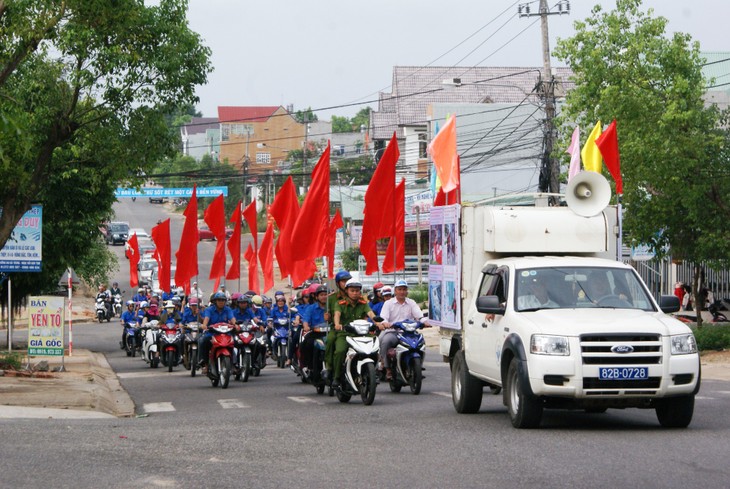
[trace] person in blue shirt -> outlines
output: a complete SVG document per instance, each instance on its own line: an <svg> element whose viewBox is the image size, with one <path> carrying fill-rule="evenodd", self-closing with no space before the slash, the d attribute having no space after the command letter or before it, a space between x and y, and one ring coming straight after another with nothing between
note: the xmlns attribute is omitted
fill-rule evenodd
<svg viewBox="0 0 730 489"><path fill-rule="evenodd" d="M263 308L266 314L266 317L269 318L271 314L272 308L273 303L271 298L267 296L262 296L263 302Z"/></svg>
<svg viewBox="0 0 730 489"><path fill-rule="evenodd" d="M168 301L172 300L175 296L175 294L171 291L163 291L161 294L161 299L164 301Z"/></svg>
<svg viewBox="0 0 730 489"><path fill-rule="evenodd" d="M386 301L392 298L393 295L392 288L388 286L383 286L379 291L381 298L381 300L373 304L371 307L372 310L376 316L380 316L381 311Z"/></svg>
<svg viewBox="0 0 730 489"><path fill-rule="evenodd" d="M136 303L140 303L147 300L148 298L145 292L145 288L139 288L136 295L133 296L132 300Z"/></svg>
<svg viewBox="0 0 730 489"><path fill-rule="evenodd" d="M199 299L195 297L191 297L187 307L184 310L182 317L182 324L188 324L192 322L202 323L202 317L201 312L199 308Z"/></svg>
<svg viewBox="0 0 730 489"><path fill-rule="evenodd" d="M286 303L286 298L284 294L276 292L278 293L275 297L277 303L273 306L269 315L269 318L275 321L280 318L289 318L289 309Z"/></svg>
<svg viewBox="0 0 730 489"><path fill-rule="evenodd" d="M329 322L329 315L327 308L328 291L326 285L320 285L315 291L315 301L306 311L303 317L303 329L305 336L301 343L300 349L302 366L310 370L316 366L312 366L314 341L318 338L324 337L328 333L309 332L311 328Z"/></svg>
<svg viewBox="0 0 730 489"><path fill-rule="evenodd" d="M263 299L260 295L255 295L250 299L253 304L254 313L258 324L261 325L265 325L268 319L268 315L263 306Z"/></svg>
<svg viewBox="0 0 730 489"><path fill-rule="evenodd" d="M255 313L251 306L251 299L243 294L242 296L238 296L235 300L235 308L233 312L236 323L244 323L249 322L256 319Z"/></svg>
<svg viewBox="0 0 730 489"><path fill-rule="evenodd" d="M226 304L227 300L226 295L221 292L217 292L212 297L213 305L209 306L203 313L203 321L202 328L205 332L200 336L199 345L200 359L198 367L207 367L209 351L210 353L212 334L207 328L218 323L228 323L235 327L236 323L233 312ZM207 373L205 368L202 373Z"/></svg>
<svg viewBox="0 0 730 489"><path fill-rule="evenodd" d="M127 309L121 314L121 322L123 330L122 333L122 343L121 348L124 349L124 344L126 340L125 333L127 323L137 323L137 315L134 309L134 301L130 300L126 302Z"/></svg>

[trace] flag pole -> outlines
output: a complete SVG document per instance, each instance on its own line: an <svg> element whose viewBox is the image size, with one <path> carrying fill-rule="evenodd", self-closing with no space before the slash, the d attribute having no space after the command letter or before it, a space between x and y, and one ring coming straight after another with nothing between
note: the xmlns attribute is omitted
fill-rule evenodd
<svg viewBox="0 0 730 489"><path fill-rule="evenodd" d="M622 235L623 231L622 222L622 194L617 194L617 220L618 226L617 249L616 253L617 255L617 261L621 262L623 257L622 252Z"/></svg>

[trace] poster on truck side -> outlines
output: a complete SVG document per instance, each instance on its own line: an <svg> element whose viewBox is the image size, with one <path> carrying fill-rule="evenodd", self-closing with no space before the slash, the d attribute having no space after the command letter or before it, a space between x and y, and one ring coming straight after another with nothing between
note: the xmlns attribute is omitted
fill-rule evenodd
<svg viewBox="0 0 730 489"><path fill-rule="evenodd" d="M436 207L431 208L429 220L429 321L432 325L452 329L461 329L460 283L461 251L461 242L458 230L460 211L460 205L455 205Z"/></svg>
<svg viewBox="0 0 730 489"><path fill-rule="evenodd" d="M28 356L64 356L64 331L65 301L64 297L46 296L30 297L28 305Z"/></svg>

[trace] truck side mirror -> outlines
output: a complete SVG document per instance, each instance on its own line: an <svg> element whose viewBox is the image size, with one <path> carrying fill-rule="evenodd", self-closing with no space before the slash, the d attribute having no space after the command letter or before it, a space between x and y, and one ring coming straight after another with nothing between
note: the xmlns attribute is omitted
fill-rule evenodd
<svg viewBox="0 0 730 489"><path fill-rule="evenodd" d="M679 298L673 295L661 295L659 301L660 309L665 313L671 313L676 312L680 310L680 305Z"/></svg>
<svg viewBox="0 0 730 489"><path fill-rule="evenodd" d="M503 315L505 311L505 307L500 303L498 296L494 295L490 295L486 296L481 296L477 298L476 305L477 311L481 313L488 314L496 314Z"/></svg>

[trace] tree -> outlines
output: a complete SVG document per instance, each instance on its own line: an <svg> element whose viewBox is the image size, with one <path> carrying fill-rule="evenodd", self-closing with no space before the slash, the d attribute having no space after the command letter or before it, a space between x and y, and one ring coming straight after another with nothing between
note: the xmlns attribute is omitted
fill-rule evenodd
<svg viewBox="0 0 730 489"><path fill-rule="evenodd" d="M648 243L660 257L670 247L673 257L718 265L730 259L730 221L727 136L719 129L721 120L716 107L705 108L702 97L708 82L702 77L699 47L688 34L676 33L669 38L665 32L667 19L640 11L641 0L617 0L615 11L605 12L597 5L588 19L575 23L575 36L558 41L554 56L567 62L574 74L575 88L568 92L559 121L567 141L574 125L578 124L586 135L598 119L607 124L615 118L617 123L624 188L625 219L624 223L625 237L636 243ZM699 267L695 267L694 297L699 289Z"/></svg>
<svg viewBox="0 0 730 489"><path fill-rule="evenodd" d="M82 278L99 278L102 270L110 265L98 251L100 221L110 217L116 184L140 185L142 172L151 173L153 161L174 154L175 140L165 122L165 115L173 112L173 108L195 103L194 86L207 82L210 50L202 45L199 36L187 27L187 0L161 0L149 8L140 0L118 0L114 2L90 2L86 0L20 0L8 3L0 0L0 107L0 181L5 182L0 188L0 248L5 244L18 220L33 202L45 204L43 274L24 274L29 290L42 288L41 280L61 273L68 264L85 273ZM102 260L97 269L89 270L89 257ZM73 242L53 240L73 233ZM66 212L56 212L66 205Z"/></svg>
<svg viewBox="0 0 730 489"><path fill-rule="evenodd" d="M299 110L295 112L294 117L297 122L301 123L318 121L317 115L312 111L311 107L309 107L303 111Z"/></svg>
<svg viewBox="0 0 730 489"><path fill-rule="evenodd" d="M370 107L366 107L357 112L357 114L352 118L351 122L356 131L360 129L362 126L369 127L370 121L370 114L372 109Z"/></svg>
<svg viewBox="0 0 730 489"><path fill-rule="evenodd" d="M332 131L334 133L344 133L353 131L351 121L346 117L333 116L331 117Z"/></svg>

